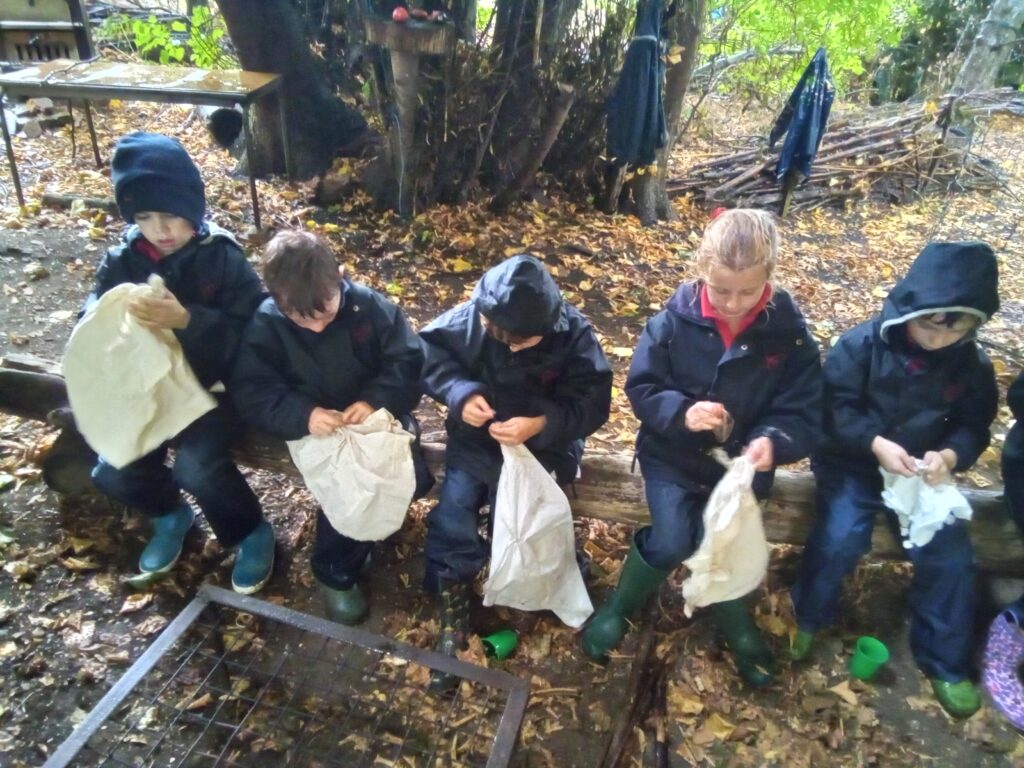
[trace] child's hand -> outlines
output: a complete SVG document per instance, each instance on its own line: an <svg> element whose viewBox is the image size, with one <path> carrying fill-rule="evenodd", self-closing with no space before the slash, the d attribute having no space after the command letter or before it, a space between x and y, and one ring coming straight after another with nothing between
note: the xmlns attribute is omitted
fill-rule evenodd
<svg viewBox="0 0 1024 768"><path fill-rule="evenodd" d="M515 417L503 422L493 422L489 428L489 435L499 443L506 445L520 445L541 432L546 425L546 417L542 415L535 417Z"/></svg>
<svg viewBox="0 0 1024 768"><path fill-rule="evenodd" d="M749 443L744 451L744 455L752 462L755 470L760 472L772 470L774 462L774 454L773 445L770 439L764 435L753 440Z"/></svg>
<svg viewBox="0 0 1024 768"><path fill-rule="evenodd" d="M714 430L724 425L729 415L721 403L706 401L699 401L691 406L685 413L685 427L692 432Z"/></svg>
<svg viewBox="0 0 1024 768"><path fill-rule="evenodd" d="M916 476L917 468L915 459L909 455L903 447L894 442L877 435L871 443L871 449L882 468L892 473L908 477Z"/></svg>
<svg viewBox="0 0 1024 768"><path fill-rule="evenodd" d="M149 328L164 329L184 329L190 321L190 313L185 309L174 295L169 292L165 291L163 296L140 296L129 302L127 309L142 325Z"/></svg>
<svg viewBox="0 0 1024 768"><path fill-rule="evenodd" d="M367 417L373 413L375 409L368 403L364 401L356 401L341 412L341 416L345 424L361 424Z"/></svg>
<svg viewBox="0 0 1024 768"><path fill-rule="evenodd" d="M927 451L922 460L923 466L921 470L923 478L928 485L940 485L952 482L951 471L956 466L957 458L955 452L950 449L944 449L940 451Z"/></svg>
<svg viewBox="0 0 1024 768"><path fill-rule="evenodd" d="M324 437L330 435L337 429L343 426L347 423L343 413L336 410L327 409L319 407L315 407L310 415L308 425L309 431L312 435Z"/></svg>
<svg viewBox="0 0 1024 768"><path fill-rule="evenodd" d="M477 394L468 398L463 407L461 415L462 420L471 426L476 427L480 427L495 417L495 413L483 395Z"/></svg>

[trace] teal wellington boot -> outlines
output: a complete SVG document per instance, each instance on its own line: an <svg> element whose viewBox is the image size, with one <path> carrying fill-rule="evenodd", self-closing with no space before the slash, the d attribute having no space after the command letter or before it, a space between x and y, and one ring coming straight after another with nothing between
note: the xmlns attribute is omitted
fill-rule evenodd
<svg viewBox="0 0 1024 768"><path fill-rule="evenodd" d="M746 599L742 598L715 604L711 606L719 632L734 655L736 666L741 676L747 684L753 687L763 687L773 682L775 665L772 655L753 619Z"/></svg>
<svg viewBox="0 0 1024 768"><path fill-rule="evenodd" d="M189 504L182 502L171 511L163 515L152 518L153 535L140 557L139 568L143 574L162 574L167 572L174 566L181 554L186 536L193 524L195 513Z"/></svg>
<svg viewBox="0 0 1024 768"><path fill-rule="evenodd" d="M582 635L582 646L586 655L594 661L602 662L606 660L608 652L617 646L628 630L627 618L640 608L667 577L670 571L653 568L644 561L637 548L634 539L622 568L618 585L610 598L591 618Z"/></svg>
<svg viewBox="0 0 1024 768"><path fill-rule="evenodd" d="M968 718L980 709L981 701L978 689L970 680L962 680L954 683L936 678L930 680L934 694L945 710L955 718Z"/></svg>
<svg viewBox="0 0 1024 768"><path fill-rule="evenodd" d="M275 551L275 542L273 530L269 522L263 521L239 544L232 573L232 588L240 594L252 594L259 591L269 580L273 570Z"/></svg>
<svg viewBox="0 0 1024 768"><path fill-rule="evenodd" d="M369 612L367 600L358 583L354 584L348 589L339 589L330 587L322 582L318 582L320 591L324 600L326 617L332 621L350 626L356 625L364 621L367 617Z"/></svg>
<svg viewBox="0 0 1024 768"><path fill-rule="evenodd" d="M434 650L444 655L454 657L458 651L465 650L468 646L470 616L469 585L461 582L442 582L439 598L440 620L440 633ZM460 684L460 678L435 669L430 676L429 690L436 693L447 693L454 692Z"/></svg>

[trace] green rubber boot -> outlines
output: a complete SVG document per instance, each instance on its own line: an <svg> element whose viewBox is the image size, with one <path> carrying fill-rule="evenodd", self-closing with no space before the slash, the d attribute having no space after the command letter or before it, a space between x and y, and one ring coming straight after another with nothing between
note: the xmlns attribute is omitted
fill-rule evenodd
<svg viewBox="0 0 1024 768"><path fill-rule="evenodd" d="M734 655L736 666L741 676L747 684L753 687L763 687L770 684L774 678L774 661L771 653L753 619L746 599L742 598L715 604L711 606L717 625L717 629Z"/></svg>
<svg viewBox="0 0 1024 768"><path fill-rule="evenodd" d="M952 716L956 718L968 718L978 711L981 705L979 692L976 686L969 680L962 680L954 683L933 678L931 683L934 694L944 709Z"/></svg>
<svg viewBox="0 0 1024 768"><path fill-rule="evenodd" d="M469 635L469 585L461 582L442 582L439 598L439 616L441 629L434 649L439 653L453 657L460 651L466 649ZM430 675L429 690L439 693L455 692L460 683L460 677L436 670Z"/></svg>
<svg viewBox="0 0 1024 768"><path fill-rule="evenodd" d="M618 585L610 598L591 618L582 635L582 646L585 654L594 661L601 662L606 661L608 652L617 646L627 632L627 618L642 606L649 597L668 576L669 571L653 568L644 561L637 548L634 539L622 568Z"/></svg>
<svg viewBox="0 0 1024 768"><path fill-rule="evenodd" d="M275 541L273 529L269 522L263 520L238 546L232 573L232 586L235 592L242 594L252 594L259 591L268 581L272 575L275 556Z"/></svg>
<svg viewBox="0 0 1024 768"><path fill-rule="evenodd" d="M790 645L789 653L790 657L793 661L803 661L808 657L813 647L814 633L798 629Z"/></svg>
<svg viewBox="0 0 1024 768"><path fill-rule="evenodd" d="M369 612L368 603L358 583L354 584L348 589L341 589L333 588L321 582L318 582L320 591L324 600L326 617L334 622L350 626L356 625L363 622L367 617Z"/></svg>
<svg viewBox="0 0 1024 768"><path fill-rule="evenodd" d="M193 524L195 512L187 502L181 502L168 513L152 518L153 535L140 556L139 565L140 572L144 574L162 574L167 572L175 565L181 554L186 536Z"/></svg>

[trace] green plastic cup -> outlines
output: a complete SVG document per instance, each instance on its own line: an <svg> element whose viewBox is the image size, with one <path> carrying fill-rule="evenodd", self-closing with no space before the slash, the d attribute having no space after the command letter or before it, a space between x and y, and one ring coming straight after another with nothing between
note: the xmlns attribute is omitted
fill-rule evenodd
<svg viewBox="0 0 1024 768"><path fill-rule="evenodd" d="M889 660L890 654L885 644L875 638L868 636L862 636L857 640L854 654L849 661L849 671L852 676L865 681L870 680L885 663Z"/></svg>
<svg viewBox="0 0 1024 768"><path fill-rule="evenodd" d="M516 632L511 629L504 629L482 638L482 642L484 649L486 655L500 660L506 659L516 649L518 642L518 637Z"/></svg>

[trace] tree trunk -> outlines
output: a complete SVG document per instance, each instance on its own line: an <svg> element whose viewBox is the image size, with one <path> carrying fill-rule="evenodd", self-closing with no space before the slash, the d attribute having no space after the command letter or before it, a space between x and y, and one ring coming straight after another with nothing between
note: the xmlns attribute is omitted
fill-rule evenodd
<svg viewBox="0 0 1024 768"><path fill-rule="evenodd" d="M294 174L300 178L309 178L327 168L337 152L364 139L368 132L366 122L360 114L335 97L322 70L312 55L298 14L293 4L287 0L219 0L219 6L243 68L249 70L281 73L285 79L279 98L284 98L288 137ZM282 136L278 106L268 103L257 108L253 134L255 171L260 175L285 170Z"/></svg>
<svg viewBox="0 0 1024 768"><path fill-rule="evenodd" d="M997 77L1001 67L1008 59L1024 20L1024 0L994 0L987 16L981 24L970 51L955 80L954 91L961 93L990 89L995 86Z"/></svg>
<svg viewBox="0 0 1024 768"><path fill-rule="evenodd" d="M694 68L699 40L705 17L706 0L687 0L681 3L676 15L669 21L667 38L670 48L677 45L683 48L679 61L668 66L664 91L664 102L667 136L665 146L657 152L656 173L647 172L633 178L633 193L637 208L637 214L643 226L652 226L659 220L671 220L675 214L667 192L668 166L670 156L680 133L681 116L684 99Z"/></svg>

